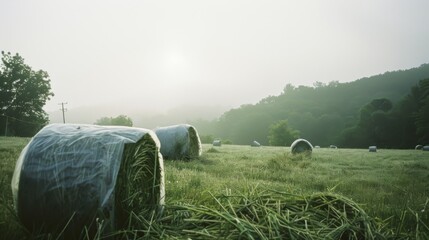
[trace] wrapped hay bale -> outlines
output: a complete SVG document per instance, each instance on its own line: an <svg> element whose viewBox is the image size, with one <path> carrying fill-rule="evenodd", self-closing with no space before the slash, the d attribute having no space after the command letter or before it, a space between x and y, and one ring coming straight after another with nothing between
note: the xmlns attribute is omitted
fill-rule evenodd
<svg viewBox="0 0 429 240"><path fill-rule="evenodd" d="M423 147L423 145L416 145L415 148L415 150L421 150Z"/></svg>
<svg viewBox="0 0 429 240"><path fill-rule="evenodd" d="M82 230L85 226L90 233L97 230L99 224L103 221L104 232L125 227L132 212L139 213L146 211L160 211L164 202L164 183L163 160L159 150L160 144L154 133L150 130L126 127L107 127L88 125L60 124L53 124L45 127L29 142L22 152L17 162L12 182L12 189L15 207L18 216L23 225L31 231L42 232L61 232L66 224L64 235L73 238L77 238L82 235Z"/></svg>
<svg viewBox="0 0 429 240"><path fill-rule="evenodd" d="M369 146L369 152L377 152L377 147L375 146Z"/></svg>
<svg viewBox="0 0 429 240"><path fill-rule="evenodd" d="M253 147L259 147L262 145L260 143L255 140L251 143L252 148Z"/></svg>
<svg viewBox="0 0 429 240"><path fill-rule="evenodd" d="M214 140L213 142L213 146L219 146L219 148L222 144L221 140Z"/></svg>
<svg viewBox="0 0 429 240"><path fill-rule="evenodd" d="M296 139L291 145L291 150L292 154L305 153L311 153L313 149L313 148L312 144L308 141L304 139L300 138L301 139Z"/></svg>
<svg viewBox="0 0 429 240"><path fill-rule="evenodd" d="M197 130L193 126L186 124L179 124L181 125L176 125L158 128L154 130L161 144L161 152L164 158L173 159L189 159L201 156L202 152L201 142Z"/></svg>
<svg viewBox="0 0 429 240"><path fill-rule="evenodd" d="M421 148L423 151L429 151L429 145L426 145Z"/></svg>

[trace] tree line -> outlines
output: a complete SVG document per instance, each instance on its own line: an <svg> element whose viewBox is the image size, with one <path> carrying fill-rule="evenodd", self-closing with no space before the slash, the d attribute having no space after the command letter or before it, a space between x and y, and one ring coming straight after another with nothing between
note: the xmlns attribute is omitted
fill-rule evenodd
<svg viewBox="0 0 429 240"><path fill-rule="evenodd" d="M305 138L315 145L326 146L333 145L352 148L367 147L371 145L388 148L411 148L418 144L429 144L429 99L428 95L429 73L429 64L424 64L419 67L413 69L390 72L346 83L341 83L334 81L327 84L315 82L313 86L294 86L288 83L281 94L277 96L269 96L261 100L256 104L247 104L226 112L220 117L212 121L205 121L199 120L192 123L198 128L201 135L211 135L216 138L229 139L235 144L248 144L255 139L265 145L289 145L297 137Z"/></svg>
<svg viewBox="0 0 429 240"><path fill-rule="evenodd" d="M235 144L249 144L255 140L262 144L283 146L288 145L295 139L299 137L305 138L315 145L324 146L334 145L343 147L358 148L374 145L385 148L411 148L418 144L429 145L429 64L424 64L419 67L406 70L395 71L364 78L348 83L331 82L326 84L316 81L313 86L295 86L287 84L280 95L267 97L254 104L246 104L226 112L213 121L197 120L189 122L197 128L203 141L207 142L213 139L222 139ZM0 67L0 136L32 136L48 122L48 117L43 107L53 94L48 73L42 70L34 71L24 61L20 55L2 52ZM94 124L105 125L118 125L133 126L132 120L123 114L115 118L101 118Z"/></svg>

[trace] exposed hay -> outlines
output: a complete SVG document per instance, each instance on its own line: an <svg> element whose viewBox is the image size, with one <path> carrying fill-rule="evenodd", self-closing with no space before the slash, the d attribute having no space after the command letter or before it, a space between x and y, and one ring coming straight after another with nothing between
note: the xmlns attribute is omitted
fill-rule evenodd
<svg viewBox="0 0 429 240"><path fill-rule="evenodd" d="M167 207L168 212L161 221L163 226L162 233L169 238L190 239L376 239L382 236L376 223L353 201L340 195L328 193L315 194L308 196L291 195L287 193L270 192L260 193L254 192L250 195L213 197L218 207L184 205Z"/></svg>
<svg viewBox="0 0 429 240"><path fill-rule="evenodd" d="M221 140L214 140L213 142L213 146L219 146L219 148L222 144Z"/></svg>
<svg viewBox="0 0 429 240"><path fill-rule="evenodd" d="M201 156L202 152L202 148L200 139L197 130L193 126L186 124L180 124L182 125L177 125L158 128L154 130L157 136L161 143L161 152L164 158L169 159L190 159L195 158Z"/></svg>
<svg viewBox="0 0 429 240"><path fill-rule="evenodd" d="M85 227L89 233L97 231L100 226L105 227L105 232L124 227L128 218L135 212L154 211L160 210L164 200L164 184L163 159L159 152L159 143L153 132L143 129L123 127L107 127L87 125L61 124L52 124L42 129L30 142L22 152L15 169L12 184L15 208L22 224L32 232L50 232L57 233L64 230L63 235L72 238L77 238L83 234L89 234L82 231Z"/></svg>
<svg viewBox="0 0 429 240"><path fill-rule="evenodd" d="M291 150L292 154L296 154L303 153L311 154L313 147L310 142L304 139L296 139L291 145Z"/></svg>
<svg viewBox="0 0 429 240"><path fill-rule="evenodd" d="M375 146L370 146L369 148L369 152L377 152L377 147Z"/></svg>

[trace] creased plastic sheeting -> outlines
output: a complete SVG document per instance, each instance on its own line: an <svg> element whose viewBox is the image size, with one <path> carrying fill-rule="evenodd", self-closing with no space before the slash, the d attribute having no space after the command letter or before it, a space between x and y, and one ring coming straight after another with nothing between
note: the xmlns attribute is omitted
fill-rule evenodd
<svg viewBox="0 0 429 240"><path fill-rule="evenodd" d="M97 213L112 218L114 213L114 191L125 143L135 143L146 134L150 134L159 149L159 141L151 130L125 127L110 127L90 125L60 124L53 124L45 127L32 139L22 152L17 162L12 182L12 189L15 207L20 218L27 227L32 225L36 221L46 220L46 224L62 224L54 221L71 215L86 222ZM161 169L163 169L162 156L160 156ZM160 194L164 194L163 186ZM163 183L163 170L161 175Z"/></svg>
<svg viewBox="0 0 429 240"><path fill-rule="evenodd" d="M197 131L194 127L188 124L182 124L178 125L174 125L165 127L161 127L154 130L161 144L161 152L164 158L189 158L201 156L202 152L201 142Z"/></svg>

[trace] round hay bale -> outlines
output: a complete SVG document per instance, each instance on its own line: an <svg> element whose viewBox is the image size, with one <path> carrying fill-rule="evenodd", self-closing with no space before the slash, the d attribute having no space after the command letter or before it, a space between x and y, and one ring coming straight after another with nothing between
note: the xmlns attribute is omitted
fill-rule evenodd
<svg viewBox="0 0 429 240"><path fill-rule="evenodd" d="M127 227L129 218L133 212L140 214L145 211L161 211L165 196L164 181L163 158L159 151L159 142L155 134L150 130L126 127L112 127L88 125L62 124L53 124L45 127L35 135L21 153L16 165L12 181L12 190L14 201L14 206L21 223L32 232L49 232L58 233L67 225L63 234L76 239L81 237L83 233L82 229L86 227L90 234L97 231L97 223L103 222L104 232Z"/></svg>
<svg viewBox="0 0 429 240"><path fill-rule="evenodd" d="M424 151L429 151L429 145L425 145L427 146L423 146L422 149Z"/></svg>
<svg viewBox="0 0 429 240"><path fill-rule="evenodd" d="M305 153L311 153L313 149L313 147L310 142L304 139L300 138L301 139L296 139L291 145L291 150L292 154Z"/></svg>
<svg viewBox="0 0 429 240"><path fill-rule="evenodd" d="M197 130L193 126L186 124L180 124L171 126L163 127L155 129L155 132L161 144L161 152L164 158L169 159L190 159L201 156L202 152L202 148L200 139Z"/></svg>
<svg viewBox="0 0 429 240"><path fill-rule="evenodd" d="M219 148L222 144L221 140L214 140L213 142L213 146L219 146Z"/></svg>
<svg viewBox="0 0 429 240"><path fill-rule="evenodd" d="M375 146L370 146L369 148L369 152L377 152L377 147Z"/></svg>
<svg viewBox="0 0 429 240"><path fill-rule="evenodd" d="M415 150L421 150L423 147L423 145L416 145L415 148Z"/></svg>
<svg viewBox="0 0 429 240"><path fill-rule="evenodd" d="M329 148L336 149L337 149L337 146L335 145L330 145Z"/></svg>
<svg viewBox="0 0 429 240"><path fill-rule="evenodd" d="M255 140L251 143L251 147L259 147L262 145L260 143Z"/></svg>

